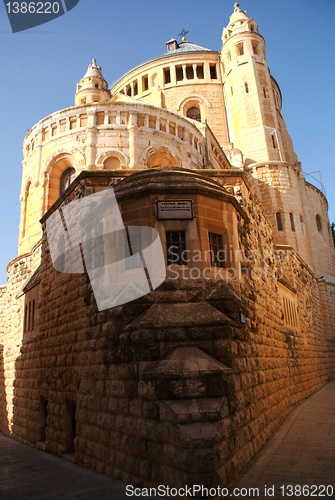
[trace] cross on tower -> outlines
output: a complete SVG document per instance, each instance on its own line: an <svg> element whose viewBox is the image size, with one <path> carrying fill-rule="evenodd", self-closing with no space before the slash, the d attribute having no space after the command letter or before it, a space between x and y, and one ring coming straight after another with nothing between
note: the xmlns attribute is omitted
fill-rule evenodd
<svg viewBox="0 0 335 500"><path fill-rule="evenodd" d="M189 31L185 31L184 27L182 31L178 36L182 36L183 41L186 41L186 34L190 32Z"/></svg>

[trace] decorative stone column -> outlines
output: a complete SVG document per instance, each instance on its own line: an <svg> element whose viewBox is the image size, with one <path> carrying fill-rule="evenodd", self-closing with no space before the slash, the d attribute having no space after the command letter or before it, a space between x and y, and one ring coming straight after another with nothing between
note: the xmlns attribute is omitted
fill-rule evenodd
<svg viewBox="0 0 335 500"><path fill-rule="evenodd" d="M41 167L42 157L42 128L41 126L38 130L36 137L37 145L36 144L37 156L37 165L36 176L34 186L38 188Z"/></svg>
<svg viewBox="0 0 335 500"><path fill-rule="evenodd" d="M138 115L138 110L130 110L129 115L128 127L129 135L129 156L130 160L129 165L130 169L135 168L138 163L137 141L138 129L138 123L137 119Z"/></svg>
<svg viewBox="0 0 335 500"><path fill-rule="evenodd" d="M95 168L96 158L96 154L97 136L98 130L96 127L96 114L95 110L90 110L92 111L88 111L88 124L87 135L86 154L86 158L87 168L91 169Z"/></svg>

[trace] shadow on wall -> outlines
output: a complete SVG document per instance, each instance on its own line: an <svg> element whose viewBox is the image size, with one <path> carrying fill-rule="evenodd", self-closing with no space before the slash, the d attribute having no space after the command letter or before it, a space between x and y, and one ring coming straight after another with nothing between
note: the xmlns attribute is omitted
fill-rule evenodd
<svg viewBox="0 0 335 500"><path fill-rule="evenodd" d="M3 346L4 345L0 344L0 430L6 434L8 433L8 422L6 405L6 401L5 378L4 370L3 351Z"/></svg>

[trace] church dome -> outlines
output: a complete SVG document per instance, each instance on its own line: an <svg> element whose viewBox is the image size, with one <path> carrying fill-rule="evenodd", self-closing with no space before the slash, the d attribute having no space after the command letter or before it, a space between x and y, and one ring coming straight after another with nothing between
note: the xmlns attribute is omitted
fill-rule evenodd
<svg viewBox="0 0 335 500"><path fill-rule="evenodd" d="M184 54L196 52L212 52L211 50L187 41L184 41L178 44L176 42L176 48L172 49L169 50L169 45L168 44L172 41L168 42L167 41L168 51L161 56L161 57L165 57L174 56L180 54ZM171 40L174 41L175 43L175 40Z"/></svg>

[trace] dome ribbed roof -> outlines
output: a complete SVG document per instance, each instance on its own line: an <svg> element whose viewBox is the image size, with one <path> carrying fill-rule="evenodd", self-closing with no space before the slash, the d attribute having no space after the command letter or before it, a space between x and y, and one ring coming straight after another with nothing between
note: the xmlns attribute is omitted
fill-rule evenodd
<svg viewBox="0 0 335 500"><path fill-rule="evenodd" d="M205 48L190 42L187 41L185 42L178 43L179 47L173 50L171 50L163 54L161 57L167 57L185 53L198 52L213 52L212 50Z"/></svg>

